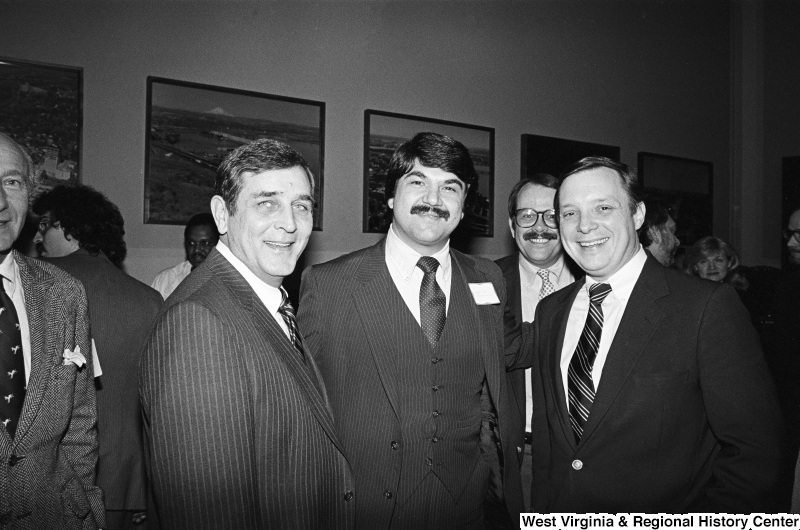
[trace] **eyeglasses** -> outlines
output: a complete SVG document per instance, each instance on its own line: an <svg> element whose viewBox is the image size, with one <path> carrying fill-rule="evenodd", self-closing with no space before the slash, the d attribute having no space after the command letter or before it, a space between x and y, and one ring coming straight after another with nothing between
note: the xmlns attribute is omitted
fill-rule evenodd
<svg viewBox="0 0 800 530"><path fill-rule="evenodd" d="M525 208L516 210L514 218L517 225L522 228L526 228L534 226L537 223L540 216L542 217L543 221L546 226L554 229L558 226L556 213L554 209L550 209L545 211L539 211L529 208Z"/></svg>
<svg viewBox="0 0 800 530"><path fill-rule="evenodd" d="M39 220L38 228L40 233L43 234L52 227L56 226L57 221L53 221L49 218L43 218Z"/></svg>
<svg viewBox="0 0 800 530"><path fill-rule="evenodd" d="M800 230L796 230L785 229L783 232L783 236L786 241L792 240L796 243L800 243Z"/></svg>

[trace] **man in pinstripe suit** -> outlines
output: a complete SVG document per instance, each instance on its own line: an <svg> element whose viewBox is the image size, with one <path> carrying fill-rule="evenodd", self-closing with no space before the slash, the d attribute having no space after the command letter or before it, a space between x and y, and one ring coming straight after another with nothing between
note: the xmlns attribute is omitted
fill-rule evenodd
<svg viewBox="0 0 800 530"><path fill-rule="evenodd" d="M485 528L490 505L509 523L502 495L515 523L523 503L517 464L498 470L499 461L516 461L507 419L508 393L505 387L505 351L516 354L520 333L506 307L505 284L498 266L487 260L467 256L449 248L449 237L462 218L465 197L478 178L468 151L459 141L435 133L421 133L397 148L390 162L387 187L394 219L386 238L378 244L305 271L302 283L299 319L310 351L317 361L330 394L336 424L353 464L357 487L356 526L363 529L402 528Z"/></svg>
<svg viewBox="0 0 800 530"><path fill-rule="evenodd" d="M10 403L19 397L20 408L16 412L3 409L4 415L0 429L0 529L97 529L105 525L102 491L95 484L95 467L97 463L96 412L87 304L83 287L76 279L50 264L25 257L10 247L19 234L27 212L29 193L35 187L34 170L30 156L9 137L0 134L0 276L5 299L1 314L16 313L16 333L22 347L12 347L12 356L0 351L0 361L19 362L19 369L3 370L3 397ZM16 377L24 377L24 384L7 394L6 387ZM3 331L4 335L14 335L13 326Z"/></svg>
<svg viewBox="0 0 800 530"><path fill-rule="evenodd" d="M150 475L156 511L164 527L172 529L350 528L353 524L355 506L351 468L336 434L325 390L313 358L305 351L280 283L291 273L312 232L313 177L305 160L288 145L271 140L259 140L232 151L218 169L211 209L221 236L217 247L179 286L161 312L144 352L140 370L140 394L144 413Z"/></svg>

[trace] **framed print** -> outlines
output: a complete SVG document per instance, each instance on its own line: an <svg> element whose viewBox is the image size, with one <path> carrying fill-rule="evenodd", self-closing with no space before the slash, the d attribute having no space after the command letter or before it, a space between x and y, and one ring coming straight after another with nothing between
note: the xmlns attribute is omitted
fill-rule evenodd
<svg viewBox="0 0 800 530"><path fill-rule="evenodd" d="M315 179L314 230L321 230L323 222L324 124L325 104L321 102L173 80L151 76L147 78L147 124L144 203L144 222L155 224L185 224L193 214L209 211L217 167L231 150L257 139L270 138L287 143L304 156L313 171Z"/></svg>
<svg viewBox="0 0 800 530"><path fill-rule="evenodd" d="M639 151L638 156L638 167L639 179L646 192L659 195L670 204L677 227L676 235L680 239L681 247L689 247L703 236L713 235L713 164L709 162Z"/></svg>
<svg viewBox="0 0 800 530"><path fill-rule="evenodd" d="M40 178L40 190L50 189L59 184L74 184L80 182L82 129L82 68L29 62L0 57L0 132L5 133L27 149L31 156Z"/></svg>
<svg viewBox="0 0 800 530"><path fill-rule="evenodd" d="M529 134L522 134L521 139L521 178L528 178L538 173L547 173L557 177L566 169L583 158L589 156L602 156L616 161L620 160L620 147L614 146L552 137Z"/></svg>
<svg viewBox="0 0 800 530"><path fill-rule="evenodd" d="M492 128L408 115L372 110L365 110L364 160L363 231L369 233L385 233L391 224L392 213L387 204L386 182L388 165L395 148L420 132L434 132L454 138L463 144L469 151L479 178L476 191L470 193L459 228L466 236L489 237L493 235L494 143L495 132Z"/></svg>

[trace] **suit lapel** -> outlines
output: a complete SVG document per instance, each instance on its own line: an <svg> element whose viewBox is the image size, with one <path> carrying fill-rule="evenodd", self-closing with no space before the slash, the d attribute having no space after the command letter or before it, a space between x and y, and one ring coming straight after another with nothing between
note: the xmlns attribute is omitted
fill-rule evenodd
<svg viewBox="0 0 800 530"><path fill-rule="evenodd" d="M31 266L27 259L13 252L19 268L21 282L25 299L26 313L30 335L31 359L31 369L28 381L25 399L18 429L15 438L15 442L19 442L24 439L25 434L32 424L42 404L43 397L48 386L51 371L55 361L46 357L51 348L47 347L45 335L46 330L45 322L50 322L56 325L61 321L60 315L51 315L49 319L44 312L53 310L53 304L48 302L48 292L54 280L52 276L45 274L41 268Z"/></svg>
<svg viewBox="0 0 800 530"><path fill-rule="evenodd" d="M648 258L633 290L611 345L594 402L581 439L582 444L589 440L593 432L601 422L623 387L638 359L643 353L646 345L664 317L664 312L654 301L669 294L663 269L653 258Z"/></svg>
<svg viewBox="0 0 800 530"><path fill-rule="evenodd" d="M213 271L231 291L238 302L252 317L255 332L268 343L279 359L283 362L307 401L314 416L342 454L346 454L335 433L332 414L325 395L320 392L321 383L312 379L319 374L314 368L308 368L272 315L258 297L252 288L231 263L214 249L206 260Z"/></svg>
<svg viewBox="0 0 800 530"><path fill-rule="evenodd" d="M396 360L399 353L396 349L396 345L402 343L396 337L404 329L397 322L407 316L413 318L394 284L385 262L385 238L366 252L355 273L355 278L362 286L353 292L353 300L358 316L361 320L374 362L389 402L396 416L400 418L400 411L396 388ZM399 299L398 303L387 302L387 296Z"/></svg>

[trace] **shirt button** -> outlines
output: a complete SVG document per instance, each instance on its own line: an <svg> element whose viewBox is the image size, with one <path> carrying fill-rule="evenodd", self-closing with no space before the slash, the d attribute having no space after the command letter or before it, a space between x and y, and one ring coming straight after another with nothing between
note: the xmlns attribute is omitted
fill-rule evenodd
<svg viewBox="0 0 800 530"><path fill-rule="evenodd" d="M400 445L398 442L394 441L392 441L390 445L393 450L397 450L398 449Z"/></svg>
<svg viewBox="0 0 800 530"><path fill-rule="evenodd" d="M577 459L572 462L572 468L577 471L577 470L581 470L583 467L583 462L580 460Z"/></svg>
<svg viewBox="0 0 800 530"><path fill-rule="evenodd" d="M348 502L352 499L354 495L352 491L347 491L344 496L344 500Z"/></svg>
<svg viewBox="0 0 800 530"><path fill-rule="evenodd" d="M391 491L387 490L383 492L385 493L383 494L386 499L391 499L393 495Z"/></svg>
<svg viewBox="0 0 800 530"><path fill-rule="evenodd" d="M439 416L439 412L435 410L434 412L433 410L432 416L435 418Z"/></svg>

